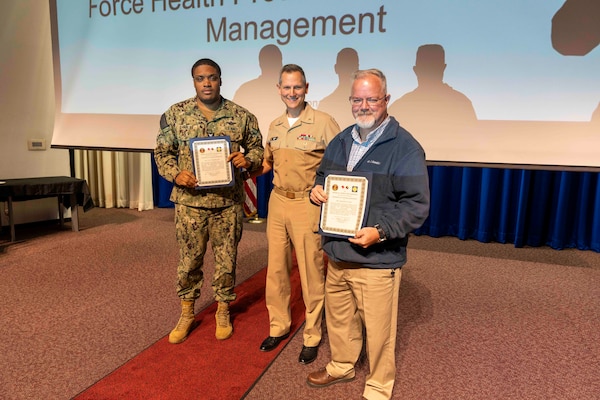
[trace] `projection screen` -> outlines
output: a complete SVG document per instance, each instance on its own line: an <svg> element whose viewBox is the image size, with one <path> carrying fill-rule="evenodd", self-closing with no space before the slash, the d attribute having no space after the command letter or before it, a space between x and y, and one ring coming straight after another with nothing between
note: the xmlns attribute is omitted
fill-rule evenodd
<svg viewBox="0 0 600 400"><path fill-rule="evenodd" d="M294 63L303 66L310 86L307 99L314 107L332 114L343 128L353 123L349 102L351 72L357 69L378 68L386 74L390 99L389 112L423 144L429 162L576 167L595 170L600 167L600 48L600 2L592 0L508 0L486 1L464 0L387 0L369 1L347 0L50 0L52 23L57 112L51 147L152 151L161 114L173 103L195 96L190 68L197 59L209 57L222 67L222 95L244 106L257 115L264 138L270 121L284 111L276 85L281 64Z"/></svg>

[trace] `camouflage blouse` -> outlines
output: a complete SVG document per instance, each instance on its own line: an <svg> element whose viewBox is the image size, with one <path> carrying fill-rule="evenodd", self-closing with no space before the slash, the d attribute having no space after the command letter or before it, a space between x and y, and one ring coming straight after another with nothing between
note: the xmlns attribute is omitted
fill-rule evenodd
<svg viewBox="0 0 600 400"><path fill-rule="evenodd" d="M256 117L246 109L222 97L222 104L216 111L212 120L207 120L196 104L195 97L172 105L161 117L154 155L160 175L169 181L173 182L178 173L184 170L193 171L191 152L189 146L189 139L200 137L221 136L229 136L231 143L231 152L242 151L251 163L250 172L261 166L264 152L261 135ZM176 203L194 207L215 208L228 206L243 203L244 199L243 179L240 170L235 168L235 184L229 187L211 188L197 190L174 185L170 200Z"/></svg>

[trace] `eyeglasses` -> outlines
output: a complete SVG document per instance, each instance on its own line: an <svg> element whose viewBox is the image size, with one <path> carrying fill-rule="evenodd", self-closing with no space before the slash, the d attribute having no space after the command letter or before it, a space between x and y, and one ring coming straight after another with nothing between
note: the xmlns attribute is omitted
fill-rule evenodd
<svg viewBox="0 0 600 400"><path fill-rule="evenodd" d="M362 105L363 101L365 101L366 99L367 104L373 106L373 105L377 105L381 100L386 99L387 95L383 97L379 98L374 98L370 97L365 99L364 98L352 97L349 98L350 103L354 106L357 106Z"/></svg>
<svg viewBox="0 0 600 400"><path fill-rule="evenodd" d="M211 82L215 82L219 81L220 78L219 75L214 74L212 75L207 76L199 75L194 77L194 80L197 82L202 82L206 79L207 79Z"/></svg>

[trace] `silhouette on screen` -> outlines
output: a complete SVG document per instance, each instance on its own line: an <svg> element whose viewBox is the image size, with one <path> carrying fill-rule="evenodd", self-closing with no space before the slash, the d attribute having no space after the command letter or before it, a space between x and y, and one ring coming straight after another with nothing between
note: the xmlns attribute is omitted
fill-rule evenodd
<svg viewBox="0 0 600 400"><path fill-rule="evenodd" d="M591 123L598 128L600 128L600 101L596 109L593 113L591 119Z"/></svg>
<svg viewBox="0 0 600 400"><path fill-rule="evenodd" d="M600 1L596 0L566 0L562 6L555 14L552 19L551 38L553 48L560 54L568 56L583 56L589 53L600 44ZM591 117L591 123L596 127L600 126L600 102Z"/></svg>
<svg viewBox="0 0 600 400"><path fill-rule="evenodd" d="M419 47L416 56L416 62L413 70L417 78L418 84L417 88L398 99L389 107L389 114L393 115L400 123L404 127L417 136L421 135L444 134L460 131L474 124L477 119L475 111L470 100L462 93L454 89L443 81L444 73L446 68L444 48L438 44L427 44Z"/></svg>
<svg viewBox="0 0 600 400"><path fill-rule="evenodd" d="M574 55L581 56L587 54L600 44L600 1L596 0L567 0L563 5L555 14L552 19L551 38L553 48L559 53L563 55Z"/></svg>
<svg viewBox="0 0 600 400"><path fill-rule="evenodd" d="M349 100L352 74L359 69L359 60L358 53L352 48L344 48L338 52L334 68L335 72L338 76L338 85L334 91L319 102L318 109L327 113L334 117L342 130L355 123L351 111Z"/></svg>
<svg viewBox="0 0 600 400"><path fill-rule="evenodd" d="M280 71L283 65L282 60L282 54L280 50L277 46L271 44L263 47L259 53L259 64L261 71L260 76L241 85L236 92L234 96L233 101L241 105L251 111L257 117L262 135L266 138L270 122L284 112L277 88Z"/></svg>

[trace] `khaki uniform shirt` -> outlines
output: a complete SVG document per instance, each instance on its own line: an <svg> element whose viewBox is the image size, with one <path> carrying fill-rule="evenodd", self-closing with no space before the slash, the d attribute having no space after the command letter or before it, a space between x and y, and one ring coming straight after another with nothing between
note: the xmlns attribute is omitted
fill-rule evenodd
<svg viewBox="0 0 600 400"><path fill-rule="evenodd" d="M307 191L314 186L316 171L320 163L327 145L340 131L339 127L335 120L329 115L314 109L307 103L304 110L291 128L289 125L287 116L285 112L271 123L265 148L265 158L273 164L273 183L275 187L285 191L299 192Z"/></svg>
<svg viewBox="0 0 600 400"><path fill-rule="evenodd" d="M231 152L240 151L243 147L247 159L251 162L250 172L262 166L263 152L262 139L256 117L246 109L228 100L223 98L221 105L216 111L212 120L208 121L198 107L195 97L172 105L162 116L154 154L159 173L167 180L173 182L178 173L184 170L193 171L193 164L189 143L189 139L200 137L221 136L229 136L231 143ZM245 195L243 185L243 179L239 169L235 169L234 177L235 181L234 185L229 187L209 188L197 190L174 185L170 198L173 202L187 206L209 208L225 207L243 203Z"/></svg>

